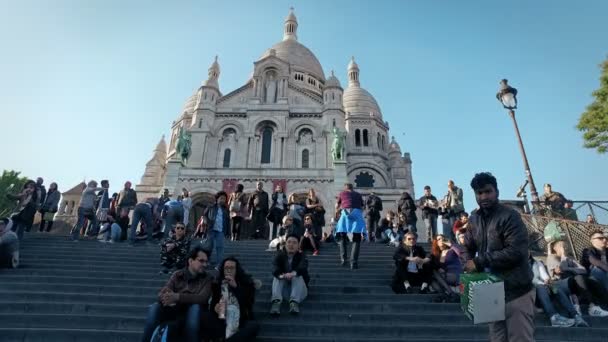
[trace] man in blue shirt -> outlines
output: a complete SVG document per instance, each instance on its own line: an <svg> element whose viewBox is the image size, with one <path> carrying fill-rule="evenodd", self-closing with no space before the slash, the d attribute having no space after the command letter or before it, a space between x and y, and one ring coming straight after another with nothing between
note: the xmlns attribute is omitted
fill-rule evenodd
<svg viewBox="0 0 608 342"><path fill-rule="evenodd" d="M178 222L183 222L183 217L184 211L180 198L174 200L170 200L165 203L161 216L164 218L164 238L168 237L170 232L174 226Z"/></svg>
<svg viewBox="0 0 608 342"><path fill-rule="evenodd" d="M227 194L223 191L219 191L216 195L216 204L206 209L204 216L207 237L211 242L212 250L211 257L214 261L209 264L218 267L223 260L224 248L224 237L229 228L230 219L227 204Z"/></svg>

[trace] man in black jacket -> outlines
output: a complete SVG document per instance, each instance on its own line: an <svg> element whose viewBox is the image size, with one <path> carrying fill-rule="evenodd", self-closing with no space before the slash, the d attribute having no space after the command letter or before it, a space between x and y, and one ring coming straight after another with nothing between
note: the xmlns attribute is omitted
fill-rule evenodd
<svg viewBox="0 0 608 342"><path fill-rule="evenodd" d="M402 244L395 253L393 257L396 267L392 282L392 288L395 293L413 293L412 286L420 286L420 293L428 293L430 284L432 279L432 270L430 267L430 258L428 258L423 248L416 243L417 239L415 232L409 232L405 234Z"/></svg>
<svg viewBox="0 0 608 342"><path fill-rule="evenodd" d="M437 226L438 210L439 204L437 199L431 192L431 187L427 185L424 188L424 195L419 200L419 206L422 212L422 216L427 232L427 238L428 242L432 242L437 234Z"/></svg>
<svg viewBox="0 0 608 342"><path fill-rule="evenodd" d="M489 173L484 172L475 175L471 183L480 209L473 212L469 219L471 229L467 230L465 237L465 246L470 256L476 256L465 264L464 272L487 272L497 275L504 280L506 305L505 320L496 322L490 324L490 341L534 341L534 314L535 292L532 282L533 275L528 259L528 237L527 230L519 214L514 210L499 204L497 182L495 177Z"/></svg>
<svg viewBox="0 0 608 342"><path fill-rule="evenodd" d="M299 240L297 235L289 235L286 240L286 246L285 251L279 252L273 260L273 272L272 295L271 299L272 303L270 315L280 315L280 311L281 303L284 298L289 298L290 304L290 313L295 314L299 314L299 305L308 295L307 285L309 281L308 266L308 261L305 255L299 251Z"/></svg>
<svg viewBox="0 0 608 342"><path fill-rule="evenodd" d="M267 221L266 220L269 210L269 198L268 193L263 190L263 183L259 181L256 185L256 191L249 197L248 208L251 221L252 219L252 224L255 229L255 232L252 237L255 239L261 239L265 238L265 234Z"/></svg>
<svg viewBox="0 0 608 342"><path fill-rule="evenodd" d="M367 210L366 215L366 223L368 234L370 241L373 241L381 236L378 234L382 232L377 231L378 227L378 222L381 216L381 213L383 209L382 200L372 191L367 198L365 204Z"/></svg>

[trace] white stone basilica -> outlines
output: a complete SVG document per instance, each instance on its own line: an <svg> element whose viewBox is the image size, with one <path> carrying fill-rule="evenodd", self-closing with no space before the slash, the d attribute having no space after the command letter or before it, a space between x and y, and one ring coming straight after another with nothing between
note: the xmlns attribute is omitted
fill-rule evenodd
<svg viewBox="0 0 608 342"><path fill-rule="evenodd" d="M373 191L383 199L386 208L391 208L404 190L414 194L409 153L402 153L394 138L389 143L389 125L383 118L379 105L371 94L361 87L358 64L352 59L348 65L348 86L344 90L333 72L327 79L320 63L312 52L297 40L298 21L292 10L285 19L283 40L268 49L253 65L253 74L246 84L225 94L220 91L219 83L220 69L217 57L209 69L208 78L187 101L171 129L171 137L168 148L162 138L147 166L140 183L136 188L140 198L157 197L163 188L168 188L172 194L179 194L182 188L190 189L194 202L208 200L210 195L220 190L232 192L238 182L243 184L246 192L254 191L257 180L265 183L264 189L271 194L278 183L282 185L287 193L304 193L313 188L325 206L328 216L333 215L334 197L348 179L363 194ZM346 161L334 163L331 152L334 125L346 133ZM191 154L184 165L176 150L180 128L191 135Z"/></svg>

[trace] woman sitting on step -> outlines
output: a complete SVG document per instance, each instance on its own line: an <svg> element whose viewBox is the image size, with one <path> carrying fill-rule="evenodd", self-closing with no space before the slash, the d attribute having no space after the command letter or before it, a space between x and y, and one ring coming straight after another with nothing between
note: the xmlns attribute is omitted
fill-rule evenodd
<svg viewBox="0 0 608 342"><path fill-rule="evenodd" d="M435 299L436 302L459 302L460 298L456 289L458 288L460 276L463 272L463 264L460 257L462 253L460 246L451 243L449 239L440 233L434 239L432 245L431 267L433 268L433 280L432 287L441 293L441 296Z"/></svg>
<svg viewBox="0 0 608 342"><path fill-rule="evenodd" d="M202 312L201 323L202 330L201 334L204 341L219 340L233 342L241 341L246 342L255 340L260 326L254 321L253 308L255 300L255 293L258 284L244 271L239 261L234 257L227 257L220 265L218 278L212 286L212 295L209 312Z"/></svg>

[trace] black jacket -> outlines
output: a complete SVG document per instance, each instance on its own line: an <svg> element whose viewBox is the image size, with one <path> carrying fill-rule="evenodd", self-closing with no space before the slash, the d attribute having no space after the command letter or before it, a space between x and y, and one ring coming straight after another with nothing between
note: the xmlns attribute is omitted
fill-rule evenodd
<svg viewBox="0 0 608 342"><path fill-rule="evenodd" d="M403 260L406 257L410 257L410 252L413 252L411 256L414 257L426 258L426 253L422 246L417 245L411 248L403 244L401 244L394 254L393 257L396 265L398 266L402 264L406 266L408 262Z"/></svg>
<svg viewBox="0 0 608 342"><path fill-rule="evenodd" d="M593 247L588 247L590 248L585 248L582 253L581 262L582 266L588 271L590 270L592 265L590 261L591 256L599 260L601 260L602 255L601 251L600 251Z"/></svg>
<svg viewBox="0 0 608 342"><path fill-rule="evenodd" d="M403 194L398 203L398 212L404 214L406 219L407 224L413 224L417 221L416 210L417 208L415 202L409 194Z"/></svg>
<svg viewBox="0 0 608 342"><path fill-rule="evenodd" d="M465 236L465 247L470 257L477 255L473 260L478 271L482 272L487 268L494 274L504 279L506 302L511 301L529 292L533 287L532 281L533 275L528 259L528 235L526 227L518 212L498 203L494 208L487 211L483 210L474 210L469 219L469 228Z"/></svg>
<svg viewBox="0 0 608 342"><path fill-rule="evenodd" d="M240 322L239 326L243 325L245 321L254 319L253 307L255 300L255 287L253 281L250 277L246 277L243 283L237 282L237 287L233 289L234 288L229 287L230 292L237 298L239 304L240 314ZM215 310L215 306L220 300L222 296L221 290L221 282L214 282L212 286L212 296L209 309L216 315Z"/></svg>
<svg viewBox="0 0 608 342"><path fill-rule="evenodd" d="M212 231L214 227L218 209L221 205L216 204L210 207L205 210L204 214L207 219L208 227L208 231ZM230 224L230 218L228 210L226 206L221 206L223 222L223 232L228 232Z"/></svg>
<svg viewBox="0 0 608 342"><path fill-rule="evenodd" d="M308 285L310 278L308 271L308 261L305 255L301 252L297 252L294 256L292 262L292 271L296 272L297 276L302 276L306 284ZM282 274L289 273L289 266L288 257L287 253L280 251L275 257L273 261L273 276L278 278Z"/></svg>
<svg viewBox="0 0 608 342"><path fill-rule="evenodd" d="M422 217L423 219L430 218L431 215L437 216L438 214L438 209L433 207L425 206L425 204L427 200L432 201L434 201L437 206L438 202L436 197L432 195L430 196L422 196L419 200L419 204L422 211Z"/></svg>
<svg viewBox="0 0 608 342"><path fill-rule="evenodd" d="M374 195L369 195L366 200L365 204L367 211L367 216L372 217L380 217L380 213L382 212L383 208L382 201L378 196Z"/></svg>

